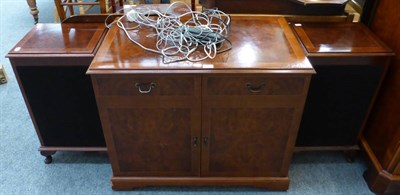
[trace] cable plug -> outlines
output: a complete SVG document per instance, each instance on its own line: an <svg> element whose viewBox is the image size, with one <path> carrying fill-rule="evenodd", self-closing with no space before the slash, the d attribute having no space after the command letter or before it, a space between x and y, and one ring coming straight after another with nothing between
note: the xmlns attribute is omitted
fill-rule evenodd
<svg viewBox="0 0 400 195"><path fill-rule="evenodd" d="M211 42L218 43L219 43L224 40L223 36L219 33L212 31L211 29L199 26L188 26L185 28L183 28L183 32L186 33L188 33L195 38L198 39L199 42L206 44Z"/></svg>
<svg viewBox="0 0 400 195"><path fill-rule="evenodd" d="M133 9L129 11L126 15L128 21L131 22L136 22L139 17L139 12L134 9Z"/></svg>

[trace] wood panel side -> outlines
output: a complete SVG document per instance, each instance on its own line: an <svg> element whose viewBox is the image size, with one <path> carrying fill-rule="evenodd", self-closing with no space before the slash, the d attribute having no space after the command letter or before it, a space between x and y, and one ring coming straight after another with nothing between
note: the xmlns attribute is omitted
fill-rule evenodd
<svg viewBox="0 0 400 195"><path fill-rule="evenodd" d="M382 85L380 93L377 98L375 107L373 109L366 127L364 136L379 161L384 169L390 172L394 172L399 160L398 156L399 151L400 131L399 132L400 122L398 119L400 107L399 99L400 99L400 73L400 47L400 15L398 14L400 11L400 4L398 4L397 0L389 0L385 1L380 1L377 12L373 21L371 28L372 31L390 47L397 53L397 56L393 58L392 62L388 70L386 78Z"/></svg>

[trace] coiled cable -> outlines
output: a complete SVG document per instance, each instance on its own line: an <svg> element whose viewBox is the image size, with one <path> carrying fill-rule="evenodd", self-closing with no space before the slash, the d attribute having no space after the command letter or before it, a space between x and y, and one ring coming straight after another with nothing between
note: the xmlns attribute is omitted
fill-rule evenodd
<svg viewBox="0 0 400 195"><path fill-rule="evenodd" d="M232 48L232 42L228 39L230 31L230 24L231 20L230 16L219 10L215 9L207 9L200 12L191 10L190 6L182 2L173 3L162 13L156 10L152 10L147 7L136 7L115 21L110 24L105 24L109 29L115 22L119 28L123 30L129 39L131 41L145 50L159 54L163 56L163 63L169 63L187 60L193 62L201 61L207 59L214 59L217 54L228 51ZM147 35L148 38L157 37L154 48L146 47L132 37L129 31L134 30L139 30L146 27L154 29L154 34ZM179 14L173 14L172 10L178 6L182 4L187 8L186 12ZM127 27L124 20L137 24L132 27Z"/></svg>

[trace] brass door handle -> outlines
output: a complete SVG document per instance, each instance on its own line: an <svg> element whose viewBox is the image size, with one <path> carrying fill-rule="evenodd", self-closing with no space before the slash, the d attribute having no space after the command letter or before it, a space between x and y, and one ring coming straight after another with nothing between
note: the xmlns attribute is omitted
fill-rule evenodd
<svg viewBox="0 0 400 195"><path fill-rule="evenodd" d="M143 94L147 94L151 92L153 88L157 87L156 86L156 83L152 82L150 83L135 83L135 87L138 88L138 91Z"/></svg>
<svg viewBox="0 0 400 195"><path fill-rule="evenodd" d="M263 82L258 86L254 86L250 83L247 83L246 86L247 90L252 93L258 93L262 92L263 88L267 85Z"/></svg>
<svg viewBox="0 0 400 195"><path fill-rule="evenodd" d="M198 145L198 137L193 137L193 147L197 147Z"/></svg>
<svg viewBox="0 0 400 195"><path fill-rule="evenodd" d="M207 146L208 145L208 141L209 141L208 137L204 137L203 140L204 146Z"/></svg>

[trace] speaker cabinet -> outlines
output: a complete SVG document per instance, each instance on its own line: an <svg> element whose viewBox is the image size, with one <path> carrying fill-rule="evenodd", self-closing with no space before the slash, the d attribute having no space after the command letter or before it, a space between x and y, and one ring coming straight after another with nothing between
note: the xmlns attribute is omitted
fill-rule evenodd
<svg viewBox="0 0 400 195"><path fill-rule="evenodd" d="M390 58L393 54L390 49L380 42L366 27L361 24L351 23L294 23L292 26L300 42L302 43L310 61L316 70L317 74L312 77L308 96L296 144L298 150L358 150L357 146L361 132L364 127L365 123L387 69Z"/></svg>
<svg viewBox="0 0 400 195"><path fill-rule="evenodd" d="M51 155L60 150L75 151L106 151L105 144L91 82L90 77L85 74L104 35L104 24L38 24L10 51L8 55L33 122L41 144L40 151L46 158L45 162L49 164L52 160Z"/></svg>

